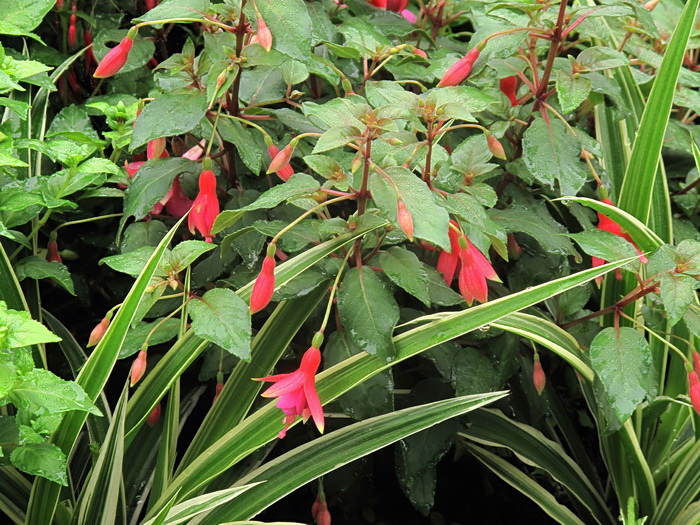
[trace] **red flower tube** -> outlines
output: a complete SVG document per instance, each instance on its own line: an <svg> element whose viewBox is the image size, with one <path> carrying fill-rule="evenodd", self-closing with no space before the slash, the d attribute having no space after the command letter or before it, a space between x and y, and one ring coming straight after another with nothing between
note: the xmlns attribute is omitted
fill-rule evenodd
<svg viewBox="0 0 700 525"><path fill-rule="evenodd" d="M120 43L109 51L98 65L93 75L96 78L105 78L113 76L122 69L128 59L128 55L133 46L133 36L130 32L127 36L122 39Z"/></svg>
<svg viewBox="0 0 700 525"><path fill-rule="evenodd" d="M512 106L518 106L518 101L516 93L517 89L518 77L515 75L511 76L500 79L499 84L500 90L507 96L510 101Z"/></svg>
<svg viewBox="0 0 700 525"><path fill-rule="evenodd" d="M275 284L275 277L274 272L276 264L274 255L275 251L275 244L269 244L267 255L263 261L262 268L254 284L250 299L250 313L253 314L265 308L269 303L274 292Z"/></svg>
<svg viewBox="0 0 700 525"><path fill-rule="evenodd" d="M216 178L214 174L211 170L205 170L201 172L199 179L199 193L195 199L192 209L188 218L188 226L191 232L195 234L195 229L199 231L205 238L206 242L212 242L211 228L220 210L218 198L216 192Z"/></svg>
<svg viewBox="0 0 700 525"><path fill-rule="evenodd" d="M480 45L471 50L462 58L449 68L437 85L437 87L456 86L460 84L467 79L471 72L474 64L478 58L481 52Z"/></svg>

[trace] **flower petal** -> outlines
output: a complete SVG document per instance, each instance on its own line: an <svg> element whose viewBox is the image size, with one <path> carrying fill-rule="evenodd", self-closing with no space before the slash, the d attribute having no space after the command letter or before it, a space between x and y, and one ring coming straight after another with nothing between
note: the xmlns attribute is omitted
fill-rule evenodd
<svg viewBox="0 0 700 525"><path fill-rule="evenodd" d="M324 414L322 406L316 390L315 380L313 377L304 383L304 391L310 412L315 424L320 432L323 433L325 428Z"/></svg>

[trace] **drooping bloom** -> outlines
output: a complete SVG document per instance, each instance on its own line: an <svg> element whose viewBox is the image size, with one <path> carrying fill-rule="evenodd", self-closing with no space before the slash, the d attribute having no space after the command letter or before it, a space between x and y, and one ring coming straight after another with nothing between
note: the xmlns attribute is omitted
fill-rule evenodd
<svg viewBox="0 0 700 525"><path fill-rule="evenodd" d="M87 347L93 346L99 343L108 329L110 322L110 318L104 317L95 327L91 332L89 338L88 342Z"/></svg>
<svg viewBox="0 0 700 525"><path fill-rule="evenodd" d="M462 58L449 68L437 85L437 87L456 86L462 83L470 74L474 65L480 54L481 49L477 46L471 50Z"/></svg>
<svg viewBox="0 0 700 525"><path fill-rule="evenodd" d="M130 386L133 387L137 383L138 383L143 376L146 370L147 366L147 354L145 350L141 350L132 365L130 377Z"/></svg>
<svg viewBox="0 0 700 525"><path fill-rule="evenodd" d="M451 252L442 251L438 259L437 270L442 273L446 283L450 286L459 267L458 280L459 291L470 306L474 300L485 303L489 295L486 279L501 282L490 263L477 247L462 233L458 229L456 221L450 221L451 225L448 232L451 244Z"/></svg>
<svg viewBox="0 0 700 525"><path fill-rule="evenodd" d="M606 231L622 238L626 240L632 244L641 256L642 252L633 241L629 234L623 231L620 225L602 213L598 212L598 216L599 220L598 225L598 229ZM600 266L606 263L606 261L594 256L592 258L592 267L595 268ZM646 263L648 260L646 256L642 255L640 258L641 263ZM612 206L613 204L610 199L603 199L602 202ZM617 279L621 279L622 277L619 271L616 269L615 274ZM602 276L595 279L599 285L602 280Z"/></svg>
<svg viewBox="0 0 700 525"><path fill-rule="evenodd" d="M216 192L216 178L214 174L211 170L205 170L200 174L199 181L199 193L195 199L192 209L188 218L188 226L191 233L195 233L196 228L204 237L207 242L212 242L211 228L220 210L218 198Z"/></svg>
<svg viewBox="0 0 700 525"><path fill-rule="evenodd" d="M535 355L535 359L533 365L533 384L538 394L541 395L545 387L546 383L546 377L543 369L538 355Z"/></svg>
<svg viewBox="0 0 700 525"><path fill-rule="evenodd" d="M295 148L294 142L291 142L286 146L273 157L269 167L267 171L268 174L278 172L284 168L288 167ZM268 149L269 152L269 146Z"/></svg>
<svg viewBox="0 0 700 525"><path fill-rule="evenodd" d="M133 178L137 172L145 163L145 161L135 161L133 162L125 163L124 167L128 174L130 178Z"/></svg>
<svg viewBox="0 0 700 525"><path fill-rule="evenodd" d="M85 52L85 63L86 69L89 73L93 66L97 66L97 61L93 51L92 44L93 41L91 33L89 29L85 29L83 33L83 37L85 45L88 48Z"/></svg>
<svg viewBox="0 0 700 525"><path fill-rule="evenodd" d="M220 382L217 382L215 389L215 395L212 401L212 405L214 405L218 399L222 390L223 390L224 384Z"/></svg>
<svg viewBox="0 0 700 525"><path fill-rule="evenodd" d="M279 169L276 173L282 180L286 182L294 174L294 170L289 163L283 167ZM279 152L278 148L274 144L269 144L267 147L271 159L275 159Z"/></svg>
<svg viewBox="0 0 700 525"><path fill-rule="evenodd" d="M502 145L492 134L488 133L486 136L487 140L487 144L490 151L496 158L503 160L507 160L506 154Z"/></svg>
<svg viewBox="0 0 700 525"><path fill-rule="evenodd" d="M58 250L57 240L49 240L47 244L47 250L46 259L48 262L52 262L56 261L57 262L62 263L62 259Z"/></svg>
<svg viewBox="0 0 700 525"><path fill-rule="evenodd" d="M179 218L183 217L190 209L193 205L193 201L186 195L181 185L178 176L173 181L171 188L167 194L161 199L160 203L164 205L168 214L174 217Z"/></svg>
<svg viewBox="0 0 700 525"><path fill-rule="evenodd" d="M67 40L68 44L71 48L75 45L76 41L77 33L77 26L76 28L77 20L77 16L74 11L70 16L68 29L67 34ZM73 8L75 9L75 5Z"/></svg>
<svg viewBox="0 0 700 525"><path fill-rule="evenodd" d="M156 158L169 157L169 153L165 150L166 144L166 138L164 137L159 138L148 141L147 148L147 159L152 159Z"/></svg>
<svg viewBox="0 0 700 525"><path fill-rule="evenodd" d="M98 65L93 75L96 78L106 78L115 75L125 64L128 58L128 54L133 46L133 36L128 35L122 39L120 43L109 51Z"/></svg>
<svg viewBox="0 0 700 525"><path fill-rule="evenodd" d="M511 76L500 79L499 83L500 91L506 95L510 101L512 106L517 106L518 104L517 94L516 94L518 78L516 75Z"/></svg>
<svg viewBox="0 0 700 525"><path fill-rule="evenodd" d="M250 299L250 313L253 314L265 308L269 303L273 294L275 286L275 277L274 272L276 264L274 253L274 245L272 245L272 254L270 254L270 249L268 249L268 255L264 258L261 271L255 281Z"/></svg>
<svg viewBox="0 0 700 525"><path fill-rule="evenodd" d="M321 354L319 348L312 346L304 353L299 369L294 372L274 375L257 379L261 381L268 381L276 383L262 393L263 397L278 397L277 405L285 414L284 420L285 428L277 434L280 439L285 437L287 430L297 416L301 416L305 422L311 416L319 431L323 433L325 424L323 410L315 387L315 375L321 362Z"/></svg>
<svg viewBox="0 0 700 525"><path fill-rule="evenodd" d="M696 413L700 416L700 379L695 371L693 370L688 372L689 392L689 396L693 407Z"/></svg>

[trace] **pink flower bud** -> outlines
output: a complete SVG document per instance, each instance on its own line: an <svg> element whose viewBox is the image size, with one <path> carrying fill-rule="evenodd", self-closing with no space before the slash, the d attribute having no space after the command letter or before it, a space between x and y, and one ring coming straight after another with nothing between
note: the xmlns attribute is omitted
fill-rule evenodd
<svg viewBox="0 0 700 525"><path fill-rule="evenodd" d="M93 75L96 78L105 78L113 76L122 69L128 59L128 55L133 46L133 39L128 35L123 38L119 44L113 48L107 53L99 64Z"/></svg>
<svg viewBox="0 0 700 525"><path fill-rule="evenodd" d="M257 19L257 33L258 43L268 52L272 49L273 37L271 32L263 18L259 16Z"/></svg>
<svg viewBox="0 0 700 525"><path fill-rule="evenodd" d="M274 273L276 262L274 256L267 255L263 261L262 267L261 271L256 279L251 295L250 302L250 312L253 314L265 308L269 303L273 294L275 286L275 277Z"/></svg>
<svg viewBox="0 0 700 525"><path fill-rule="evenodd" d="M399 225L404 233L412 243L413 239L413 232L414 228L412 216L406 207L403 199L399 199L397 203L397 217Z"/></svg>
<svg viewBox="0 0 700 525"><path fill-rule="evenodd" d="M133 178L138 171L145 163L145 161L134 161L136 162L125 163L124 168L127 172L130 178Z"/></svg>
<svg viewBox="0 0 700 525"><path fill-rule="evenodd" d="M294 149L293 143L290 143L273 158L271 163L267 171L267 174L279 172L278 171L289 165Z"/></svg>
<svg viewBox="0 0 700 525"><path fill-rule="evenodd" d="M150 427L154 427L157 423L159 419L161 412L161 406L159 402L150 413L148 417L147 418L146 422Z"/></svg>
<svg viewBox="0 0 700 525"><path fill-rule="evenodd" d="M417 20L417 18L415 14L409 10L408 9L404 9L400 11L401 16L408 21L413 24L416 24Z"/></svg>
<svg viewBox="0 0 700 525"><path fill-rule="evenodd" d="M696 413L700 416L700 380L697 373L693 371L688 372L689 392L689 396L693 407Z"/></svg>
<svg viewBox="0 0 700 525"><path fill-rule="evenodd" d="M510 259L515 260L519 259L522 253L522 249L515 238L514 234L510 233L507 236L507 248Z"/></svg>
<svg viewBox="0 0 700 525"><path fill-rule="evenodd" d="M294 174L294 169L288 164L282 168L275 173L284 181L288 181L290 177ZM278 155L279 151L277 147L272 144L268 144L268 152L271 158L273 159Z"/></svg>
<svg viewBox="0 0 700 525"><path fill-rule="evenodd" d="M75 13L71 13L70 18L69 25L67 33L67 40L69 47L74 47L76 42L77 32L76 24L77 22L77 17Z"/></svg>
<svg viewBox="0 0 700 525"><path fill-rule="evenodd" d="M141 380L146 370L147 366L147 354L145 350L141 350L132 365L131 371L130 386L132 387Z"/></svg>
<svg viewBox="0 0 700 525"><path fill-rule="evenodd" d="M47 251L46 260L50 262L56 261L57 262L62 263L62 259L58 250L58 246L56 240L50 240L47 245Z"/></svg>
<svg viewBox="0 0 700 525"><path fill-rule="evenodd" d="M471 72L474 64L478 58L480 53L481 52L478 46L471 50L462 58L449 68L436 87L455 86L460 84L467 79Z"/></svg>
<svg viewBox="0 0 700 525"><path fill-rule="evenodd" d="M162 158L160 157L169 156L165 151L166 143L166 137L162 137L156 139L150 140L147 145L147 159ZM162 155L165 153L167 155Z"/></svg>
<svg viewBox="0 0 700 525"><path fill-rule="evenodd" d="M502 160L506 160L506 157L504 149L502 145L492 134L489 133L486 135L488 147L491 153L497 158Z"/></svg>
<svg viewBox="0 0 700 525"><path fill-rule="evenodd" d="M89 337L87 347L93 346L99 343L103 337L109 327L110 321L107 317L104 317L92 331Z"/></svg>
<svg viewBox="0 0 700 525"><path fill-rule="evenodd" d="M695 373L700 377L700 354L696 351L694 351L692 355L693 361L693 365Z"/></svg>
<svg viewBox="0 0 700 525"><path fill-rule="evenodd" d="M533 384L538 394L541 395L545 387L546 383L546 377L538 356L536 356L533 365Z"/></svg>

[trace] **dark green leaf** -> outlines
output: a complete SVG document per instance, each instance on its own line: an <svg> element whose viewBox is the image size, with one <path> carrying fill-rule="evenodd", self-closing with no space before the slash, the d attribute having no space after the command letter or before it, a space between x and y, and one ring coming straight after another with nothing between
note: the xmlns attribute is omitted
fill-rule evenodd
<svg viewBox="0 0 700 525"><path fill-rule="evenodd" d="M11 460L14 466L29 474L43 477L49 480L64 486L68 486L66 468L66 457L59 447L50 443L38 443L21 446L15 449L11 455Z"/></svg>
<svg viewBox="0 0 700 525"><path fill-rule="evenodd" d="M320 188L320 184L311 176L303 173L297 173L290 178L286 183L277 185L264 193L254 202L237 210L233 212L246 211L260 209L269 209L285 201L314 193Z"/></svg>
<svg viewBox="0 0 700 525"><path fill-rule="evenodd" d="M415 254L403 248L397 247L391 247L387 251L382 253L380 257L380 264L386 275L396 284L417 298L427 306L430 306L429 287L429 282L428 277L424 269L424 265Z"/></svg>
<svg viewBox="0 0 700 525"><path fill-rule="evenodd" d="M18 280L22 281L26 278L40 279L49 278L53 279L66 289L71 294L75 295L73 282L67 267L63 264L56 261L49 261L37 256L31 256L23 259L16 264L15 270Z"/></svg>
<svg viewBox="0 0 700 525"><path fill-rule="evenodd" d="M259 0L255 3L273 36L273 48L278 51L303 62L308 61L311 53L311 42L312 24L305 3L289 0Z"/></svg>
<svg viewBox="0 0 700 525"><path fill-rule="evenodd" d="M557 93L562 113L569 113L577 109L583 101L587 99L591 89L591 83L588 78L581 76L574 76L567 72L559 70L556 77L556 85Z"/></svg>
<svg viewBox="0 0 700 525"><path fill-rule="evenodd" d="M675 325L684 315L686 311L696 299L696 293L695 291L699 284L696 279L688 275L669 273L661 276L660 281L660 292L664 307L668 315L671 326Z"/></svg>
<svg viewBox="0 0 700 525"><path fill-rule="evenodd" d="M164 94L146 106L139 116L134 127L130 147L134 149L145 144L150 140L187 133L196 127L205 115L208 105L206 94L197 91L186 94Z"/></svg>
<svg viewBox="0 0 700 525"><path fill-rule="evenodd" d="M192 318L192 327L198 336L213 342L239 358L247 360L250 356L251 323L248 305L240 297L230 290L222 288L210 290L203 295L201 299L195 299L189 303L189 312Z"/></svg>

